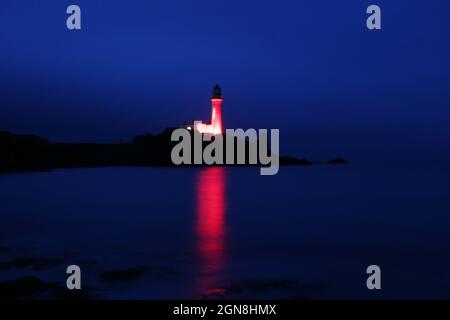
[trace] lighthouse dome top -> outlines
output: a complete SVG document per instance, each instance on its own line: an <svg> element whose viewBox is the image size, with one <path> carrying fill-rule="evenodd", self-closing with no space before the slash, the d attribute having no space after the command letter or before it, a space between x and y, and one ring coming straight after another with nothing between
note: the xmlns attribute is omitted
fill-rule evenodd
<svg viewBox="0 0 450 320"><path fill-rule="evenodd" d="M222 98L222 94L221 87L217 84L216 84L213 89L212 96L212 98Z"/></svg>

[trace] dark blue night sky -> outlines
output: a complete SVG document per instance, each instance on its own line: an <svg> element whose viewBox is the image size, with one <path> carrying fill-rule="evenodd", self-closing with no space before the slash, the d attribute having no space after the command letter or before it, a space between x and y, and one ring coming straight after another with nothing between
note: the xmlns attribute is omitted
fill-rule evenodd
<svg viewBox="0 0 450 320"><path fill-rule="evenodd" d="M316 160L340 155L355 160L384 159L435 160L450 159L450 6L449 0L341 1L324 0L312 1L248 1L238 0L216 1L93 0L55 1L8 0L0 2L0 130L41 135L55 141L129 141L134 135L160 131L165 127L174 127L186 120L209 118L211 87L218 82L224 88L224 126L234 128L281 128L281 152ZM68 31L65 25L66 7L77 3L82 9L82 31ZM366 30L366 9L372 3L382 7L382 31Z"/></svg>

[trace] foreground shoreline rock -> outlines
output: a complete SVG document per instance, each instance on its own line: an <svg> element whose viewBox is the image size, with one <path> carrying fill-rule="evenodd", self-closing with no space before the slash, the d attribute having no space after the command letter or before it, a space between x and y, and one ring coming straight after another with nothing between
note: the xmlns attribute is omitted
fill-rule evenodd
<svg viewBox="0 0 450 320"><path fill-rule="evenodd" d="M148 134L135 137L131 142L119 143L52 143L44 138L32 135L18 135L7 132L0 132L0 173L43 171L65 168L113 167L129 166L144 167L162 166L179 167L172 163L170 156L174 143L170 140L172 129L167 129L158 135ZM287 156L280 156L280 165L300 166L314 164L308 160ZM228 166L261 166L261 164L246 164L225 165ZM206 165L187 165L201 167ZM249 143L247 141L246 149Z"/></svg>

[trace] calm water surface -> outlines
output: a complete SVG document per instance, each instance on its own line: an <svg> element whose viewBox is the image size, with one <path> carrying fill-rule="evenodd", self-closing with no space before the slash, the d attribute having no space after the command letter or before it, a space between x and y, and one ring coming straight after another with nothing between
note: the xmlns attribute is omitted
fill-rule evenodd
<svg viewBox="0 0 450 320"><path fill-rule="evenodd" d="M22 257L56 258L62 262L47 266L0 268L0 281L32 275L44 280L65 283L65 268L70 264L79 264L82 270L83 286L101 298L140 298L144 299L209 298L450 298L450 163L379 163L282 167L277 176L260 176L258 168L109 168L58 170L42 173L0 175L0 253L0 262L4 263ZM382 291L371 292L366 289L366 267L372 264L380 265L382 272ZM122 277L112 277L118 271Z"/></svg>

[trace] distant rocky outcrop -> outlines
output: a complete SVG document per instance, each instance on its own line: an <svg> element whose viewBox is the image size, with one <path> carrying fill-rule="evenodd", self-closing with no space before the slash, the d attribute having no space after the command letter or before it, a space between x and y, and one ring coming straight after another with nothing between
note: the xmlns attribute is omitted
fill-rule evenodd
<svg viewBox="0 0 450 320"><path fill-rule="evenodd" d="M96 289L88 286L84 286L83 290L69 290L64 286L55 282L48 282L40 279L34 276L28 276L11 280L0 281L0 300L18 300L27 299L25 300L35 299L39 300L44 299L49 299L53 300L57 299L66 300L84 300L97 298Z"/></svg>
<svg viewBox="0 0 450 320"><path fill-rule="evenodd" d="M326 162L328 164L344 164L349 163L346 160L340 157L334 159L332 159Z"/></svg>

